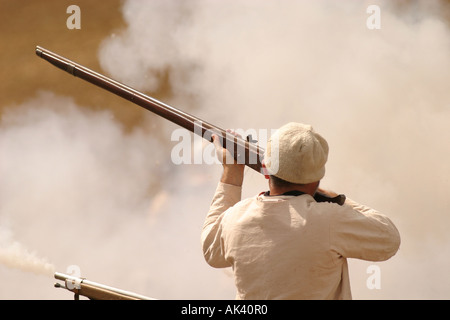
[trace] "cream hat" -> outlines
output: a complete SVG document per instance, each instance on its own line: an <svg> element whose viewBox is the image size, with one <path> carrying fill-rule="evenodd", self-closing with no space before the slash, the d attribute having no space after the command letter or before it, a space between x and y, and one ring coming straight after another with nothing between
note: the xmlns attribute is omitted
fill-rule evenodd
<svg viewBox="0 0 450 320"><path fill-rule="evenodd" d="M297 184L305 184L321 180L325 174L325 164L327 160L329 148L325 139L314 131L312 127L304 124L291 122L283 126L272 135L268 143L264 158L264 163L269 174L289 182Z"/></svg>

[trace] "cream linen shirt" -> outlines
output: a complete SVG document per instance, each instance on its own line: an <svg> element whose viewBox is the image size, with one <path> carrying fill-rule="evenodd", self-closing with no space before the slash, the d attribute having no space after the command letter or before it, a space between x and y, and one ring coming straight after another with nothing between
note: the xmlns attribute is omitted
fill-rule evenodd
<svg viewBox="0 0 450 320"><path fill-rule="evenodd" d="M237 290L236 299L352 299L351 294L347 258L354 258L372 261L381 261L389 259L397 252L400 244L399 232L391 221L385 216L372 209L348 199L343 206L330 203L317 203L311 195L289 196L266 196L262 194L241 201L241 187L220 183L217 188L209 211L205 220L201 237L204 256L209 265L217 268L232 267Z"/></svg>

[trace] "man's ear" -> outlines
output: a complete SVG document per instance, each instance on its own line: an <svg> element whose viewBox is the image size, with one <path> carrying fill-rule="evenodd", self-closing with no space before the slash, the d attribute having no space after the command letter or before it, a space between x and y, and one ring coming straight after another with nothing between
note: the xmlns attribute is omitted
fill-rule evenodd
<svg viewBox="0 0 450 320"><path fill-rule="evenodd" d="M264 175L265 178L268 179L269 179L269 174L266 168L264 161L262 161L262 171Z"/></svg>

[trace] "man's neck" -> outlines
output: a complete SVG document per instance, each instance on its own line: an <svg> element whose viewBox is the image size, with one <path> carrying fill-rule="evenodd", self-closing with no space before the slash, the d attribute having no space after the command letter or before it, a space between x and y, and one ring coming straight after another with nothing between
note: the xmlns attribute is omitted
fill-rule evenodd
<svg viewBox="0 0 450 320"><path fill-rule="evenodd" d="M310 195L313 196L317 190L319 183L317 182L316 182L308 184L300 185L293 184L289 186L283 187L276 187L270 184L269 185L270 195L281 195L284 193L291 191L300 191Z"/></svg>

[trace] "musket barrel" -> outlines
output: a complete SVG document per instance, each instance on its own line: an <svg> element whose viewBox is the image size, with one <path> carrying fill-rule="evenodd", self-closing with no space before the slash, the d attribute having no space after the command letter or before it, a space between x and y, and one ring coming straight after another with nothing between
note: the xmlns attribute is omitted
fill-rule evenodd
<svg viewBox="0 0 450 320"><path fill-rule="evenodd" d="M105 285L87 280L87 279L75 277L61 273L55 272L54 275L55 279L64 281L64 288L68 290L87 297L91 299L106 300L156 300L152 298L138 294L124 290Z"/></svg>
<svg viewBox="0 0 450 320"><path fill-rule="evenodd" d="M37 45L36 50L36 55L59 68L73 75L124 98L198 135L212 142L211 134L204 133L215 133L221 138L222 146L231 151L238 163L244 164L262 174L262 158L265 150L239 137L229 134L224 130L196 117L157 100L121 83L89 69L68 59L41 47ZM323 202L334 202L343 205L346 196L342 195L332 198L316 192L316 201Z"/></svg>
<svg viewBox="0 0 450 320"><path fill-rule="evenodd" d="M38 46L36 49L36 54L43 59L49 62L59 68L75 76L87 81L139 105L165 118L170 118L170 120L187 129L192 131L194 129L193 124L194 121L200 121L193 116L172 107L146 95L132 88L98 73L57 54ZM206 128L210 129L215 126L202 121Z"/></svg>
<svg viewBox="0 0 450 320"><path fill-rule="evenodd" d="M54 53L37 45L36 50L36 55L57 67L75 76L113 93L142 107L184 128L194 133L198 134L212 142L211 134L204 134L207 132L216 134L222 139L223 147L232 146L234 149L233 155L240 158L240 162L261 173L261 160L264 153L263 149L241 138L230 135L224 130L207 122L146 95L130 87L85 67L55 53ZM243 154L238 154L239 149L245 152Z"/></svg>

